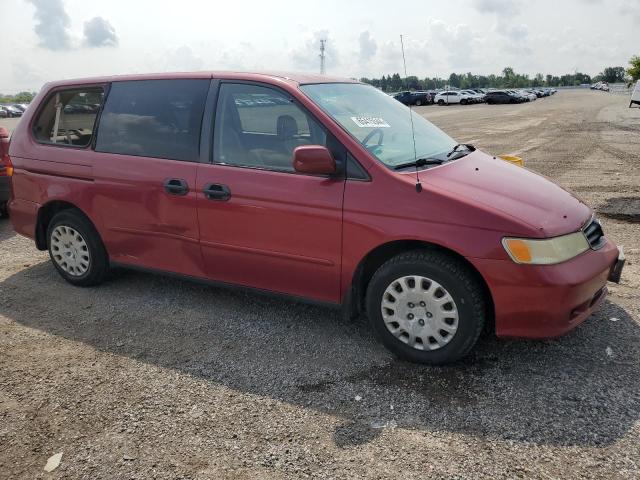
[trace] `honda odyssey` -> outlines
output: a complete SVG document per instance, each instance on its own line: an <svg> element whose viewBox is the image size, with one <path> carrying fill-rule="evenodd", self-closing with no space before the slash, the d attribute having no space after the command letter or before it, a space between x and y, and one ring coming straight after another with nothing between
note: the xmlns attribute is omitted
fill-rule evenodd
<svg viewBox="0 0 640 480"><path fill-rule="evenodd" d="M65 280L80 287L102 283L112 266L138 268L286 295L341 307L347 316L365 314L382 342L396 355L415 362L439 364L455 361L469 352L486 326L499 336L539 338L562 335L583 321L602 303L607 293L607 280L618 281L624 261L621 251L607 238L589 206L548 179L456 141L404 105L369 85L322 76L210 72L96 78L49 83L42 89L15 130L4 162L11 177L10 217L16 232L33 239L38 250L48 250L54 267Z"/></svg>

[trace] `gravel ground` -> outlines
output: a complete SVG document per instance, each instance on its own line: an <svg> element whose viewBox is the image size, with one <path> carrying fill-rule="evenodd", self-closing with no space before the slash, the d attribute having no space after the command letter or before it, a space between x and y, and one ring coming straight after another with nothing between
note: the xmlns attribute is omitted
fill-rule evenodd
<svg viewBox="0 0 640 480"><path fill-rule="evenodd" d="M30 241L14 234L8 221L0 220L0 478L131 479L432 478L437 479L496 478L640 478L640 238L638 225L626 210L624 217L602 217L606 233L627 249L629 261L621 285L615 287L602 309L571 334L553 341L502 341L486 338L464 363L437 369L399 362L377 344L364 323L347 323L333 310L205 286L148 274L120 271L105 286L82 290L66 284ZM509 106L421 107L417 110L461 141L470 142L489 152L522 154L528 166L571 188L597 209L616 203L615 198L640 198L640 110L628 110L626 97L586 91L565 91L530 104ZM63 452L61 464L52 474L42 471L48 457Z"/></svg>

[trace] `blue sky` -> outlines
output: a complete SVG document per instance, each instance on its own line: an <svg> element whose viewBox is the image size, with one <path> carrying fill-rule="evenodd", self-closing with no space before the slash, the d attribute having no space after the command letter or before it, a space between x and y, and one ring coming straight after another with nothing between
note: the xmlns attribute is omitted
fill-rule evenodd
<svg viewBox="0 0 640 480"><path fill-rule="evenodd" d="M0 0L0 31L2 35L3 65L0 69L0 92L11 93L25 89L37 89L47 80L119 73L198 70L204 69L317 71L319 38L327 38L327 74L350 77L375 76L402 71L399 35L404 34L409 74L424 76L447 75L451 72L497 73L507 65L519 72L560 74L577 70L594 75L607 66L625 65L632 54L640 54L640 0L568 0L564 1L472 0L381 2L359 0L291 2L287 1L250 0L222 1L184 0L165 4L157 0Z"/></svg>

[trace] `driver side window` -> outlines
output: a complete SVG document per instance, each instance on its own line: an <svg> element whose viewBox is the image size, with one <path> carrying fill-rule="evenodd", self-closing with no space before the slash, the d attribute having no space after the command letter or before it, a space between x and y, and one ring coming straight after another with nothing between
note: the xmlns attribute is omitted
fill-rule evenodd
<svg viewBox="0 0 640 480"><path fill-rule="evenodd" d="M275 89L255 85L225 83L221 85L216 114L214 138L214 163L289 172L293 172L293 150L300 145L327 145L327 136L324 129L285 93Z"/></svg>

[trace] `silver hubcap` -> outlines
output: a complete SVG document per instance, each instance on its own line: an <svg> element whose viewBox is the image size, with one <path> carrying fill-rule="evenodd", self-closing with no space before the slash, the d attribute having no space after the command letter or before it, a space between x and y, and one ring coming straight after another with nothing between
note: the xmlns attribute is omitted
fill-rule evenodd
<svg viewBox="0 0 640 480"><path fill-rule="evenodd" d="M90 256L87 244L82 236L74 229L68 226L59 225L53 231L51 237L51 248L52 256L57 265L70 275L75 276L80 276L87 272L90 264Z"/></svg>
<svg viewBox="0 0 640 480"><path fill-rule="evenodd" d="M388 286L383 295L381 306L382 316L388 330L397 338L404 343L418 350L436 350L443 347L451 341L457 331L459 318L457 307L450 293L438 283L428 278L420 276L406 276L397 279Z"/></svg>

